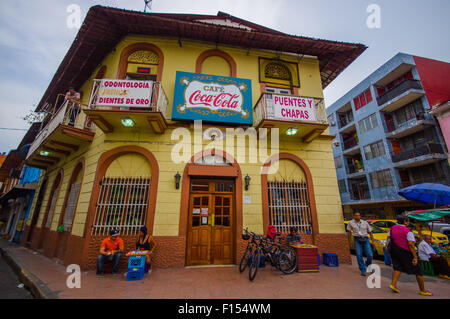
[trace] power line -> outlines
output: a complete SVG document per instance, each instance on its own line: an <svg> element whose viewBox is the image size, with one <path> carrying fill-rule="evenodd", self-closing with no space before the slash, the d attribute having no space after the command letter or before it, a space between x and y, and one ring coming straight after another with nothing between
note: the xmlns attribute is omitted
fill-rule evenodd
<svg viewBox="0 0 450 319"><path fill-rule="evenodd" d="M6 128L0 127L0 130L17 130L24 131L28 131L28 129L16 128Z"/></svg>

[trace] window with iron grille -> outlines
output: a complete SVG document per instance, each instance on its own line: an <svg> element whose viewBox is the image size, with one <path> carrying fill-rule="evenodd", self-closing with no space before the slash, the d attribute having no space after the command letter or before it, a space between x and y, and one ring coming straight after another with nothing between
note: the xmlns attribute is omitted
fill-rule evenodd
<svg viewBox="0 0 450 319"><path fill-rule="evenodd" d="M286 234L290 232L290 227L296 227L300 233L312 233L311 213L307 182L281 182L273 181L268 183L269 213L269 223L275 227L278 232Z"/></svg>
<svg viewBox="0 0 450 319"><path fill-rule="evenodd" d="M117 229L121 235L137 235L140 228L146 224L151 177L104 177L101 181L99 194L96 207L96 211L92 229L92 235L108 235L112 229Z"/></svg>

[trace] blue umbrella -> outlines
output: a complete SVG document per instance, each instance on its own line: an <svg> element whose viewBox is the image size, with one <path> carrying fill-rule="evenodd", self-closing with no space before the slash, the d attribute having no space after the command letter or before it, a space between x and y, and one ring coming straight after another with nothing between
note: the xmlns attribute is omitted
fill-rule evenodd
<svg viewBox="0 0 450 319"><path fill-rule="evenodd" d="M442 184L427 183L423 183L410 186L402 189L398 191L398 194L409 200L417 201L422 203L438 205L439 206L450 205L450 187Z"/></svg>

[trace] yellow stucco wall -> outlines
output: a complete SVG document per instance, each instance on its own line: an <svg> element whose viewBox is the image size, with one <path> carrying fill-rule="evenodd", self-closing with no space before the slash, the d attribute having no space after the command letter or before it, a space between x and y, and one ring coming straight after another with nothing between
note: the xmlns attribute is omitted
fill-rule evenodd
<svg viewBox="0 0 450 319"><path fill-rule="evenodd" d="M72 234L79 236L83 235L93 183L100 155L104 152L120 146L134 145L146 148L155 156L159 166L159 178L157 199L154 223L154 236L177 236L179 228L181 189L175 189L173 176L178 172L183 173L185 163L174 163L171 158L171 152L178 140L171 140L172 128L167 129L164 134L156 135L149 127L145 129L125 128L106 135L96 126L94 141L60 161L57 167L53 167L48 171L49 181L42 205L38 226L42 223L53 182L60 169L65 170L59 193L51 229L56 230L70 176L77 162L83 157L85 163L85 167L80 195L74 219ZM307 145L300 140L284 136L280 141L280 152L289 152L303 159L312 172L320 233L344 233L342 212L330 140L326 139L316 139ZM94 77L102 65L107 65L106 78L116 78L122 49L134 43L145 42L152 43L161 49L164 55L162 82L163 87L169 100L169 109L171 109L176 71L195 72L196 58L205 50L216 49L216 45L185 41L180 48L177 40L173 40L140 36L127 36L116 46L116 50L109 54L80 89L83 93L82 102L87 105ZM251 196L251 203L243 205L243 226L258 232L263 232L262 225L261 181L260 174L262 163L252 163L239 162L243 176L248 174L251 178L250 189L242 194ZM258 57L274 58L275 53L218 46L219 49L231 55L237 64L237 77L252 80L252 97L254 105L260 96ZM299 63L300 88L297 95L319 98L323 98L318 60L309 58L299 58L288 55L281 56L283 60ZM213 70L216 63L219 74L227 71L220 57L205 60L205 70ZM113 173L122 170L128 161L125 157L112 166ZM143 166L143 158L139 156L130 156L133 162ZM239 149L236 145L234 154L242 154L246 149ZM151 173L148 167L142 170L143 175ZM223 146L216 149L223 149L227 139L223 139ZM211 141L203 141L204 146ZM186 142L192 145L193 139Z"/></svg>

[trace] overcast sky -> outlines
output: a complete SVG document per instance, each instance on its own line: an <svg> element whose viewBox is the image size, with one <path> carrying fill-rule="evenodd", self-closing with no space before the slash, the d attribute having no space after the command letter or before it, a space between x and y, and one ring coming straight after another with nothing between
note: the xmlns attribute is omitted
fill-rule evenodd
<svg viewBox="0 0 450 319"><path fill-rule="evenodd" d="M326 106L330 105L398 52L410 53L416 55L450 62L450 44L448 32L450 28L450 0L340 0L193 0L189 1L171 0L153 0L152 12L216 14L220 11L290 34L341 41L363 43L369 47L364 53L333 81L324 91ZM68 28L66 21L69 15L66 10L70 4L80 5L83 20L90 6L96 4L142 11L144 7L144 0L106 0L102 1L80 0L0 0L0 86L0 152L7 152L16 147L26 131L5 130L2 128L26 129L29 125L21 119L38 103L74 38L78 30ZM366 21L369 15L366 11L369 4L378 4L381 10L381 28L367 28Z"/></svg>

